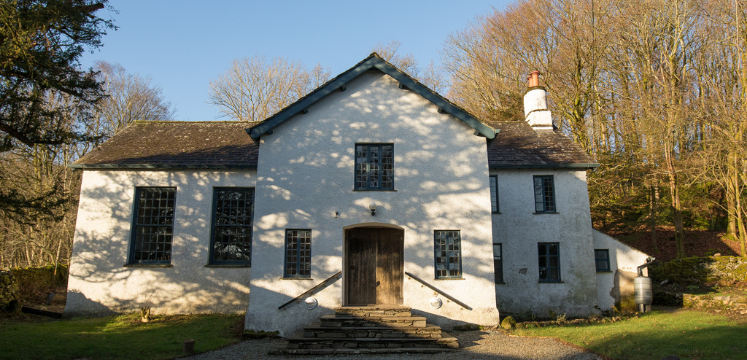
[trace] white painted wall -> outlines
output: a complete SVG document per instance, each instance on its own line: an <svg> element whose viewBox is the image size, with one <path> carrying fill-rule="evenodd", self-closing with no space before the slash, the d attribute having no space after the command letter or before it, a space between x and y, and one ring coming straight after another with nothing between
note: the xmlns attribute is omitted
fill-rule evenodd
<svg viewBox="0 0 747 360"><path fill-rule="evenodd" d="M599 301L599 305L602 310L609 310L624 297L634 295L634 289L632 280L637 276L637 267L645 263L648 255L621 242L616 239L596 230L592 230L593 234L594 249L608 249L610 257L610 272L603 272L597 273L597 289ZM648 276L648 270L644 268L643 275Z"/></svg>
<svg viewBox="0 0 747 360"><path fill-rule="evenodd" d="M594 307L597 303L594 256L592 240L590 211L585 171L553 170L503 170L490 172L498 177L499 208L500 214L492 214L493 238L503 244L503 258L504 284L495 284L498 307L502 312L521 314L530 311L539 316L548 316L551 311L570 316L585 316L596 311ZM539 283L538 242L558 242L560 246L560 261L561 283ZM557 214L535 214L535 203L532 177L536 175L553 175Z"/></svg>
<svg viewBox="0 0 747 360"><path fill-rule="evenodd" d="M413 312L427 316L429 322L447 326L460 322L495 325L498 320L493 283L492 244L486 139L474 135L474 130L450 115L438 113L436 106L411 91L400 89L394 79L377 71L369 71L348 84L346 91L333 93L308 109L308 113L295 116L262 137L257 176L251 297L246 317L246 329L277 331L286 336L343 304L343 278L316 295L320 307L310 311L300 303L280 312L279 306L343 269L344 228L372 222L404 229L404 270L422 278L472 307L470 312L444 299L444 306L436 311L427 304L434 292L405 277L403 285L404 305L412 307ZM394 143L394 191L354 191L354 147L355 143ZM283 280L284 235L287 228L312 229L312 280ZM433 231L461 229L464 280L435 280ZM368 208L370 202L378 205L376 216L372 217Z"/></svg>
<svg viewBox="0 0 747 360"><path fill-rule="evenodd" d="M250 268L223 268L207 267L211 227L213 187L254 187L256 183L256 170L226 172L198 171L84 171L83 176L68 286L66 315L98 315L113 312L133 311L146 304L152 304L153 313L199 313L210 312L237 313L245 311L248 301ZM131 236L135 189L141 186L171 186L177 188L174 220L171 268L125 267Z"/></svg>

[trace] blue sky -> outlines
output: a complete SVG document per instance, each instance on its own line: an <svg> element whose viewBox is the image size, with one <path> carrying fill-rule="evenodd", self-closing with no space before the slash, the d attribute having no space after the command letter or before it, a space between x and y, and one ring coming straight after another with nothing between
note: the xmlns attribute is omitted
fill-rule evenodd
<svg viewBox="0 0 747 360"><path fill-rule="evenodd" d="M412 53L423 67L432 60L440 65L440 52L449 34L465 29L476 17L490 15L494 8L502 10L509 0L415 1L384 1L362 2L325 0L305 1L296 0L232 1L111 0L110 4L118 13L107 10L98 11L100 16L114 20L119 29L103 36L103 48L84 55L82 62L86 68L98 60L121 64L127 71L151 78L153 84L162 88L164 97L177 109L176 120L221 120L218 108L208 103L209 82L227 69L233 59L262 55L268 58L279 57L301 62L310 67L319 64L330 68L333 77L365 58L376 44L401 41L400 54Z"/></svg>

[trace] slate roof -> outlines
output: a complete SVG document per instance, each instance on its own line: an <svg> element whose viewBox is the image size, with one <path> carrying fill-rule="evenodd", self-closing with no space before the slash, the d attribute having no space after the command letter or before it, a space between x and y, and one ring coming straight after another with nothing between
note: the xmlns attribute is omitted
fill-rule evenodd
<svg viewBox="0 0 747 360"><path fill-rule="evenodd" d="M593 168L599 166L586 152L558 129L537 131L531 128L526 122L484 122L499 131L494 140L489 143L488 150L489 169L546 168Z"/></svg>
<svg viewBox="0 0 747 360"><path fill-rule="evenodd" d="M182 121L136 121L92 151L73 163L69 167L92 169L98 168L129 169L200 169L204 168L221 169L237 169L256 168L258 157L259 147L244 130L256 122L242 122L208 121L202 122Z"/></svg>

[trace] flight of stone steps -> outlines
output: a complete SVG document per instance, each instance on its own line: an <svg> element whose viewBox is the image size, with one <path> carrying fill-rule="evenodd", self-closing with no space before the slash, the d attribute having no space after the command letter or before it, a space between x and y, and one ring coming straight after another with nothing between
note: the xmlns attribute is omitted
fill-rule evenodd
<svg viewBox="0 0 747 360"><path fill-rule="evenodd" d="M426 318L412 315L409 307L389 305L375 305L359 307L343 307L335 309L335 314L322 316L319 322L305 327L303 331L287 338L287 348L272 352L278 354L316 355L333 354L415 353L436 353L458 349L459 345L456 338L442 331L440 327L426 323Z"/></svg>

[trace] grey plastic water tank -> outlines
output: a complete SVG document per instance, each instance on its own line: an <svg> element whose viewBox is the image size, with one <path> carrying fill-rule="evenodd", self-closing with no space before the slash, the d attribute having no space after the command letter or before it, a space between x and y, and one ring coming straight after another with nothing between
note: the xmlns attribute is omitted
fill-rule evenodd
<svg viewBox="0 0 747 360"><path fill-rule="evenodd" d="M650 311L653 298L652 291L652 280L648 277L643 276L639 276L634 279L634 290L635 302L638 306L638 310L642 312L646 312Z"/></svg>

